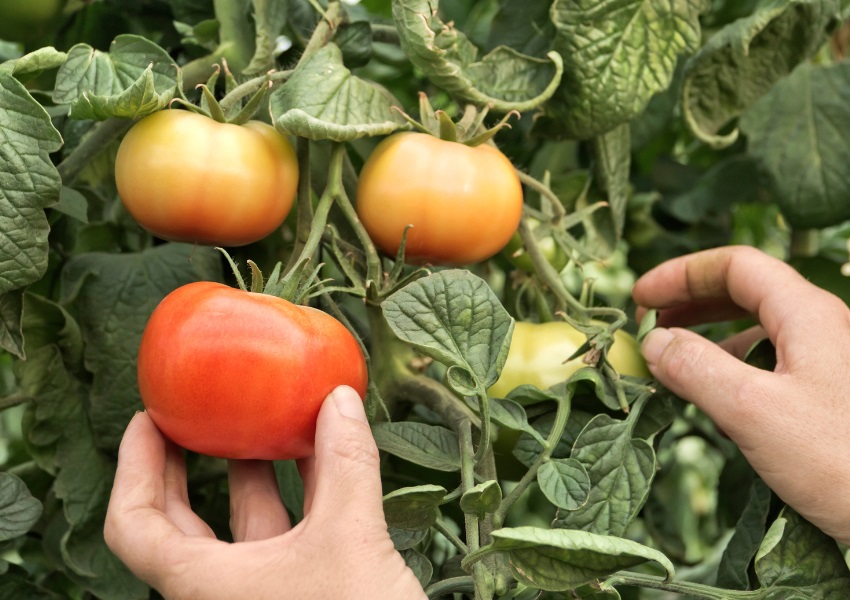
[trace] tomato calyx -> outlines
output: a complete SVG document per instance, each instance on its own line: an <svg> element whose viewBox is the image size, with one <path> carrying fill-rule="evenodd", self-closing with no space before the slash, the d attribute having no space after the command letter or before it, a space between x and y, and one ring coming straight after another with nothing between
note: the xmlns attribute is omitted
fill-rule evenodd
<svg viewBox="0 0 850 600"><path fill-rule="evenodd" d="M509 120L513 115L520 119L520 113L514 110L506 114L497 124L490 128L484 128L484 121L490 109L490 105L479 109L473 105L467 105L460 120L456 124L445 111L433 109L427 96L424 92L420 92L419 121L413 118L398 107L393 106L415 130L431 135L445 141L461 143L470 147L475 147L488 142L503 128L510 128Z"/></svg>
<svg viewBox="0 0 850 600"><path fill-rule="evenodd" d="M233 102L219 101L213 92L223 70L225 78L225 88L228 93L232 92L239 84L229 69L226 60L222 58L222 64L213 64L213 72L206 83L197 85L196 89L200 90L202 95L199 106L188 100L183 91L182 76L182 70L178 70L177 96L170 103L176 103L190 111L210 118L220 123L243 125L253 118L265 101L270 93L273 86L272 76L273 72L266 73L258 88L245 104L240 101Z"/></svg>
<svg viewBox="0 0 850 600"><path fill-rule="evenodd" d="M318 275L323 265L319 264L309 269L309 258L301 260L290 270L284 273L282 263L277 263L271 274L266 279L257 264L252 260L246 261L251 269L251 287L247 286L239 268L224 248L215 248L224 255L233 273L239 287L242 291L269 295L281 298L295 304L305 304L309 299L321 294L325 291L324 285L331 280L319 280Z"/></svg>

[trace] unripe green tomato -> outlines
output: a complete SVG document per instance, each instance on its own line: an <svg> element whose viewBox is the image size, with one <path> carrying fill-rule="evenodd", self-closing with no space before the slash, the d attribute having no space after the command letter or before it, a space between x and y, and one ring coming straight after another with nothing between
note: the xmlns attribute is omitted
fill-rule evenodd
<svg viewBox="0 0 850 600"><path fill-rule="evenodd" d="M563 364L587 339L585 335L563 321L538 324L534 323L516 322L508 356L499 379L488 391L489 396L504 398L511 391L521 385L534 385L542 390L566 380L574 373L587 365L580 356ZM619 329L614 335L614 342L608 352L608 359L613 367L624 376L651 377L635 337Z"/></svg>
<svg viewBox="0 0 850 600"><path fill-rule="evenodd" d="M516 267L528 273L533 274L537 272L530 255L524 248L520 234L516 232L512 237L503 251L508 260ZM538 246L546 259L558 273L567 265L569 259L567 255L550 235L538 240ZM533 232L539 225L539 221L529 218L528 223Z"/></svg>
<svg viewBox="0 0 850 600"><path fill-rule="evenodd" d="M58 23L58 18L65 4L65 0L0 0L0 39L17 42L31 42L50 32L51 28Z"/></svg>

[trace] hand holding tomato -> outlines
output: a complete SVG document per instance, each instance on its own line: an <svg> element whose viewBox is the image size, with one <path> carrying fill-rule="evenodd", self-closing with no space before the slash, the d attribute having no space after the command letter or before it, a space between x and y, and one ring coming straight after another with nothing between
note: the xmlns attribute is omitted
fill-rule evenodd
<svg viewBox="0 0 850 600"><path fill-rule="evenodd" d="M316 421L323 399L338 385L350 385L364 398L367 385L367 367L357 339L337 320L318 309L296 305L276 296L248 292L211 282L197 282L182 286L168 295L153 312L144 332L138 354L138 381L142 400L151 419L168 438L188 450L223 458L277 460L304 458L312 455Z"/></svg>
<svg viewBox="0 0 850 600"><path fill-rule="evenodd" d="M170 599L211 600L241 598L314 598L425 599L421 586L392 544L383 514L378 454L359 396L349 388L337 388L323 404L318 421L315 456L298 463L305 485L305 519L293 529L281 501L271 463L255 461L231 461L230 466L232 544L217 540L210 529L192 510L188 502L186 473L180 450L165 440L146 413L137 414L128 427L119 452L118 469L106 519L105 538L110 548L134 573Z"/></svg>
<svg viewBox="0 0 850 600"><path fill-rule="evenodd" d="M652 374L670 390L702 409L737 443L753 467L781 499L830 536L850 544L850 468L846 457L850 456L850 373L850 310L840 299L808 282L791 267L752 248L732 247L701 252L669 261L642 276L632 292L639 306L660 309L659 326L644 340L643 351ZM688 330L673 327L738 318L748 314L758 319L761 325L741 333L717 345ZM777 364L774 373L758 369L740 360L755 341L768 335L776 348Z"/></svg>

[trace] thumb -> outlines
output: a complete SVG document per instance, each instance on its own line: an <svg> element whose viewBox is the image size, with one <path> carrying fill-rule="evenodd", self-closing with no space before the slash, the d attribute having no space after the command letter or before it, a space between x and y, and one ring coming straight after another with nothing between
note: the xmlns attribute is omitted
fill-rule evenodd
<svg viewBox="0 0 850 600"><path fill-rule="evenodd" d="M383 518L382 491L380 476L379 454L367 420L362 400L356 391L346 386L339 386L329 395L323 404L318 418L315 443L315 457L305 484L305 508L321 522L328 518L333 520L353 522L373 521L386 528Z"/></svg>
<svg viewBox="0 0 850 600"><path fill-rule="evenodd" d="M659 328L651 331L644 340L641 349L652 375L670 391L695 405L711 417L717 425L735 439L735 432L748 420L744 417L764 408L753 404L756 399L764 397L773 386L773 374L753 367L741 361L717 345L689 330L677 328Z"/></svg>

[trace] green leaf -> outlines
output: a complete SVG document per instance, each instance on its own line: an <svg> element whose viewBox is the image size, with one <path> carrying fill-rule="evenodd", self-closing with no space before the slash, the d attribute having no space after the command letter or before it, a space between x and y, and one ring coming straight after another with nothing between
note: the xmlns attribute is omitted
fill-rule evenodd
<svg viewBox="0 0 850 600"><path fill-rule="evenodd" d="M787 506L769 529L755 558L755 571L765 593L760 598L793 599L819 598L825 600L841 600L850 597L850 570L836 542L804 519Z"/></svg>
<svg viewBox="0 0 850 600"><path fill-rule="evenodd" d="M352 23L343 23L334 38L334 42L338 45L342 53L344 64L349 68L357 68L368 64L372 56L372 28L368 21L357 21Z"/></svg>
<svg viewBox="0 0 850 600"><path fill-rule="evenodd" d="M407 565L412 571L423 588L427 586L433 575L433 566L429 559L422 554L412 549L408 549L401 552L402 557Z"/></svg>
<svg viewBox="0 0 850 600"><path fill-rule="evenodd" d="M406 530L419 531L427 529L434 525L439 513L439 507L447 492L444 487L432 485L422 485L414 487L402 488L385 495L383 499L383 506L388 526Z"/></svg>
<svg viewBox="0 0 850 600"><path fill-rule="evenodd" d="M436 470L451 472L460 470L461 461L458 436L447 428L412 422L397 422L395 423L377 423L372 426L372 432L379 449L419 465Z"/></svg>
<svg viewBox="0 0 850 600"><path fill-rule="evenodd" d="M303 520L304 516L304 485L295 461L291 460L285 461L273 461L274 468L282 500L288 512L290 513L293 525Z"/></svg>
<svg viewBox="0 0 850 600"><path fill-rule="evenodd" d="M405 122L399 113L390 108L399 104L388 91L376 84L356 77L343 64L341 51L335 44L329 43L298 66L296 70L286 83L273 92L270 100L271 116L277 128L284 132L313 140L349 141L366 136L387 135L402 127Z"/></svg>
<svg viewBox="0 0 850 600"><path fill-rule="evenodd" d="M587 503L591 484L585 465L575 459L559 459L555 458L544 463L537 472L537 480L541 490L550 502L559 508L569 511L577 510Z"/></svg>
<svg viewBox="0 0 850 600"><path fill-rule="evenodd" d="M727 147L737 139L738 130L725 134L720 133L723 127L739 116L778 81L788 75L798 64L812 56L825 41L828 27L838 18L838 2L834 0L771 0L763 3L754 14L731 23L712 36L699 52L687 62L682 93L682 106L687 123L696 136L715 148Z"/></svg>
<svg viewBox="0 0 850 600"><path fill-rule="evenodd" d="M486 390L497 380L508 353L514 322L485 281L465 270L455 269L438 272L413 282L387 298L382 305L384 315L390 327L398 337L426 355L446 365L463 371L475 380L476 390L457 390L468 395L475 393L486 394ZM459 381L450 378L450 385L460 385Z"/></svg>
<svg viewBox="0 0 850 600"><path fill-rule="evenodd" d="M38 520L42 513L42 505L40 501L33 497L26 485L21 479L11 473L0 473L0 542L13 539L27 533Z"/></svg>
<svg viewBox="0 0 850 600"><path fill-rule="evenodd" d="M38 585L30 580L31 576L22 568L13 566L13 570L8 573L0 573L3 577L0 581L0 600L63 600L63 597Z"/></svg>
<svg viewBox="0 0 850 600"><path fill-rule="evenodd" d="M846 158L850 153L850 138L844 133L850 126L850 62L846 61L829 66L802 65L775 86L746 112L739 125L748 138L748 152L756 158L770 176L771 190L791 227L801 229L826 227L850 219L850 180L846 176Z"/></svg>
<svg viewBox="0 0 850 600"><path fill-rule="evenodd" d="M400 552L414 547L424 540L426 536L427 530L413 531L392 527L388 527L388 531L391 539L396 550Z"/></svg>
<svg viewBox="0 0 850 600"><path fill-rule="evenodd" d="M539 57L544 57L550 49L555 35L555 30L549 14L551 0L501 0L499 10L492 21L487 46L489 50L501 45L509 46L524 54Z"/></svg>
<svg viewBox="0 0 850 600"><path fill-rule="evenodd" d="M275 65L277 39L286 23L289 6L288 0L253 0L253 14L256 25L255 51L250 63L243 70L244 75L258 75L276 67Z"/></svg>
<svg viewBox="0 0 850 600"><path fill-rule="evenodd" d="M596 168L601 186L607 196L608 207L594 212L591 217L596 226L588 228L588 236L593 254L607 256L615 252L623 231L628 203L631 196L630 176L631 160L631 131L628 124L623 124L597 137L594 141L594 153L596 161Z"/></svg>
<svg viewBox="0 0 850 600"><path fill-rule="evenodd" d="M724 588L738 590L748 590L750 585L748 570L765 534L767 520L772 494L770 490L761 479L756 479L751 488L749 500L735 527L734 532L725 549L718 567L716 586Z"/></svg>
<svg viewBox="0 0 850 600"><path fill-rule="evenodd" d="M501 46L479 59L478 50L463 33L454 28L453 23L443 23L437 15L438 4L437 0L393 0L393 17L399 33L402 47L412 63L424 72L426 77L458 98L478 105L492 105L493 109L500 112L532 110L551 98L561 80L563 69L563 59L555 52L548 53L546 59L527 56L507 46Z"/></svg>
<svg viewBox="0 0 850 600"><path fill-rule="evenodd" d="M502 491L497 481L490 480L477 485L468 490L461 496L460 503L461 510L465 513L477 515L480 518L484 518L485 515L496 511L501 503L502 499Z"/></svg>
<svg viewBox="0 0 850 600"><path fill-rule="evenodd" d="M565 59L565 75L557 96L567 108L555 113L571 136L582 139L597 136L633 119L643 112L653 95L670 86L679 56L696 50L701 44L700 14L709 9L710 0L622 0L601 3L596 0L555 0L551 9L551 16L557 30L554 47Z"/></svg>
<svg viewBox="0 0 850 600"><path fill-rule="evenodd" d="M646 440L634 439L631 421L636 413L632 413L627 421L616 420L604 414L597 415L587 425L574 444L572 458L585 465L591 485L587 501L580 509L567 512L559 511L554 525L560 528L581 529L595 533L618 536L623 535L630 524L646 501L656 469L655 451Z"/></svg>
<svg viewBox="0 0 850 600"><path fill-rule="evenodd" d="M19 80L25 82L39 75L45 71L52 70L60 67L66 59L67 55L63 52L58 51L52 47L44 47L23 56L23 57L0 64L0 72L4 72L9 73Z"/></svg>
<svg viewBox="0 0 850 600"><path fill-rule="evenodd" d="M48 224L43 209L57 203L62 183L49 155L61 148L62 140L45 109L33 99L21 83L6 73L0 73L0 295L23 287L40 279L46 271L48 255Z"/></svg>
<svg viewBox="0 0 850 600"><path fill-rule="evenodd" d="M573 445L575 441L594 415L583 411L572 409L564 432L555 449L550 456L556 459L569 457ZM523 433L518 440L512 454L526 467L530 467L537 459L542 452L542 448L537 440L527 433ZM545 439L547 440L555 421L555 412L550 412L534 420L531 426Z"/></svg>
<svg viewBox="0 0 850 600"><path fill-rule="evenodd" d="M528 422L525 409L519 404L511 400L504 399L490 398L490 416L491 420L501 426L520 431L531 431L532 429Z"/></svg>
<svg viewBox="0 0 850 600"><path fill-rule="evenodd" d="M177 86L177 66L168 53L156 44L142 37L124 34L115 38L108 53L104 53L86 44L77 44L69 50L67 59L58 72L53 98L58 104L70 104L70 116L77 119L139 118L167 107L174 96Z"/></svg>
<svg viewBox="0 0 850 600"><path fill-rule="evenodd" d="M91 423L99 448L113 450L117 448L126 424L141 405L137 384L136 359L140 340L148 319L156 306L167 294L181 285L200 280L221 280L219 255L212 249L184 244L164 244L139 253L123 254L89 253L73 257L63 269L61 290L63 302L72 304L77 312L85 341L85 363L93 378L89 407Z"/></svg>
<svg viewBox="0 0 850 600"><path fill-rule="evenodd" d="M72 188L62 186L60 194L60 201L53 209L69 216L84 224L88 223L88 216L87 212L88 206L88 201L83 194Z"/></svg>
<svg viewBox="0 0 850 600"><path fill-rule="evenodd" d="M103 539L103 521L115 471L115 460L97 451L84 408L87 394L84 385L68 372L61 353L56 345L49 344L30 350L28 361L15 365L22 391L36 400L35 405L29 409L33 424L26 433L29 443L46 448L42 455L48 462L44 466L57 473L53 491L62 502L64 519L67 523L60 541L61 556L68 568L66 574L78 584L104 598L139 598L147 594L147 587L132 574L107 547Z"/></svg>
<svg viewBox="0 0 850 600"><path fill-rule="evenodd" d="M667 557L658 551L627 539L581 531L549 530L531 527L502 528L491 533L494 539L491 549L509 553L512 572L518 581L548 591L566 591L626 569L651 561L659 563L671 578L674 573L674 567Z"/></svg>
<svg viewBox="0 0 850 600"><path fill-rule="evenodd" d="M24 342L21 323L23 306L23 294L19 291L0 295L0 348L21 359L25 358Z"/></svg>

